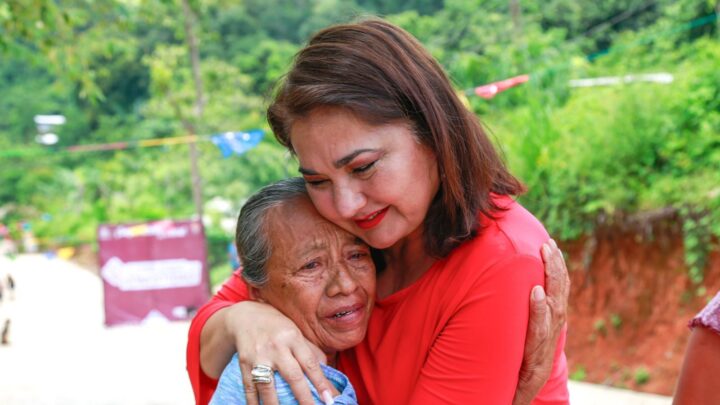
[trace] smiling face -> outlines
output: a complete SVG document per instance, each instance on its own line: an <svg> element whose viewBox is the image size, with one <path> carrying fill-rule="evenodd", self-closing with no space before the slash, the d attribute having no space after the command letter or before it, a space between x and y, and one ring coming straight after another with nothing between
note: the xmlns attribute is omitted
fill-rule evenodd
<svg viewBox="0 0 720 405"><path fill-rule="evenodd" d="M364 338L375 296L375 269L368 246L356 237L339 228L321 217L307 198L299 198L271 209L267 217L271 256L267 263L268 282L259 288L252 288L257 298L270 304L287 316L300 328L306 338L329 354L355 346Z"/></svg>
<svg viewBox="0 0 720 405"><path fill-rule="evenodd" d="M321 215L346 230L358 236L375 248L382 249L388 248L412 235L421 235L423 222L439 186L437 162L431 150L419 143L406 121L380 125L370 125L345 109L333 107L321 107L313 110L306 116L294 122L291 131L291 141L300 163L300 170L308 185L308 191L315 206Z"/></svg>

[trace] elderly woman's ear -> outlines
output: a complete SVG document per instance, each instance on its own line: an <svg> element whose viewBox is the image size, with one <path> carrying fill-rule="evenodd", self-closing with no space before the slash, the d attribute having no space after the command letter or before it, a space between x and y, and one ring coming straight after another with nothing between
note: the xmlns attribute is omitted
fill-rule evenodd
<svg viewBox="0 0 720 405"><path fill-rule="evenodd" d="M263 299L262 295L259 288L256 287L248 284L248 288L251 300L258 302L265 303L267 303L267 301Z"/></svg>

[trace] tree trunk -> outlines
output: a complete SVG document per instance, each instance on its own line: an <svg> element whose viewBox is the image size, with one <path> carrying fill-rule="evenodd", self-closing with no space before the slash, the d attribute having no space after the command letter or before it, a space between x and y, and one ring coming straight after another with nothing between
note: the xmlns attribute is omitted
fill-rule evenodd
<svg viewBox="0 0 720 405"><path fill-rule="evenodd" d="M195 18L194 12L191 8L188 0L181 0L182 4L184 19L184 27L186 42L188 47L196 98L193 111L195 116L195 123L199 123L202 117L204 110L205 101L203 93L203 86L200 68L200 62L197 37L194 32ZM202 180L198 165L198 153L196 141L189 144L189 153L191 166L192 186L193 198L196 210L197 217L202 221L203 211L202 184ZM192 122L185 120L184 125L187 131L192 135L197 135L197 128Z"/></svg>

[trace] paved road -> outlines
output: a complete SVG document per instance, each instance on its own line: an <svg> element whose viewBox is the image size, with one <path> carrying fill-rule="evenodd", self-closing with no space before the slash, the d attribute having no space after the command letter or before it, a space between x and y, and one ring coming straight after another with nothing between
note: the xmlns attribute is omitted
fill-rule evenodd
<svg viewBox="0 0 720 405"><path fill-rule="evenodd" d="M17 289L10 346L0 348L0 405L32 404L155 405L170 404L175 405L192 404L192 394L185 370L185 348L188 322L160 323L109 328L103 327L102 284L97 276L71 263L57 259L50 260L40 255L23 255L12 261L0 256L0 266L8 266L17 281ZM641 394L589 384L571 383L571 403L582 405L609 404L670 405L670 398Z"/></svg>
<svg viewBox="0 0 720 405"><path fill-rule="evenodd" d="M9 266L17 282L16 300L13 310L13 328L11 332L11 347L0 347L0 404L59 404L148 404L193 404L192 393L185 371L185 347L188 324L184 322L105 328L102 302L102 284L97 276L73 264L57 259L49 260L39 255L24 255L11 262L0 257L0 266Z"/></svg>

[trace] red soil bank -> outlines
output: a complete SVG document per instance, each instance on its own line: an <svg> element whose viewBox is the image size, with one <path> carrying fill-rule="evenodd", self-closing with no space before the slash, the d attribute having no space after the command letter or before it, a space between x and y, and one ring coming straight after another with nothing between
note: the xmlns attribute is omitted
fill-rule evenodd
<svg viewBox="0 0 720 405"><path fill-rule="evenodd" d="M647 226L642 230L623 230L616 227L599 231L595 238L566 243L561 246L567 255L572 285L569 308L569 329L566 350L571 375L581 369L585 371L584 381L599 383L666 395L672 395L682 361L689 332L687 323L720 288L720 257L715 240L715 250L710 254L702 285L706 290L706 294L698 296L698 289L688 278L684 258L682 237L677 225ZM637 370L642 367L647 371L647 382L637 384L644 373Z"/></svg>

